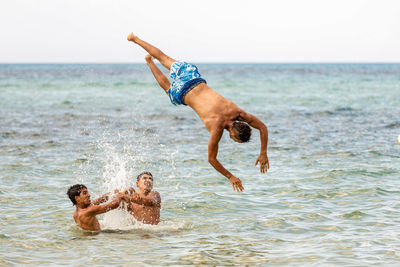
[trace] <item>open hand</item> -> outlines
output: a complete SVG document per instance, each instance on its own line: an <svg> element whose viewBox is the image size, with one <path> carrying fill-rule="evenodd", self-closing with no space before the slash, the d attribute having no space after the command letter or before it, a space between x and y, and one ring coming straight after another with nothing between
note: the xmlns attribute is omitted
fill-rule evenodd
<svg viewBox="0 0 400 267"><path fill-rule="evenodd" d="M129 202L130 200L129 196L124 192L118 192L117 194L116 192L116 197L121 199L122 200L126 201L124 202Z"/></svg>
<svg viewBox="0 0 400 267"><path fill-rule="evenodd" d="M260 172L262 173L266 173L268 171L269 167L269 162L267 154L266 153L264 154L260 154L257 159L255 165L256 167L259 162L260 164Z"/></svg>
<svg viewBox="0 0 400 267"><path fill-rule="evenodd" d="M128 191L131 196L135 193L136 193L136 192L133 187L130 187L128 190Z"/></svg>
<svg viewBox="0 0 400 267"><path fill-rule="evenodd" d="M244 190L244 186L243 188L242 183L240 179L234 176L231 176L229 179L229 180L232 185L234 191L241 192Z"/></svg>

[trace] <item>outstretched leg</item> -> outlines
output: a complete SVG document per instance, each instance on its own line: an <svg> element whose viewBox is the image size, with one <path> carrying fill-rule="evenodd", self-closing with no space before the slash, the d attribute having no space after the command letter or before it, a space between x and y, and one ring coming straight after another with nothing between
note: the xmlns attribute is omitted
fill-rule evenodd
<svg viewBox="0 0 400 267"><path fill-rule="evenodd" d="M148 66L149 66L155 78L159 84L164 90L166 94L168 94L168 90L170 86L170 83L168 79L160 70L153 61L152 58L152 57L149 53L145 58L146 61Z"/></svg>
<svg viewBox="0 0 400 267"><path fill-rule="evenodd" d="M141 40L140 38L136 36L132 33L130 33L127 38L128 40L133 42L139 45L147 51L150 55L158 60L163 66L169 70L172 64L176 61L165 54L159 49L150 44L145 41Z"/></svg>

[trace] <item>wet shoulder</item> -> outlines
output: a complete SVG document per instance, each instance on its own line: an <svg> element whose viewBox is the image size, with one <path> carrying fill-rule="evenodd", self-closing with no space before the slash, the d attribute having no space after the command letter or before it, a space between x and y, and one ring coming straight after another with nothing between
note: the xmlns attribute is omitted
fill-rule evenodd
<svg viewBox="0 0 400 267"><path fill-rule="evenodd" d="M153 191L149 194L158 202L159 205L161 202L161 194L160 196L159 192L155 191Z"/></svg>

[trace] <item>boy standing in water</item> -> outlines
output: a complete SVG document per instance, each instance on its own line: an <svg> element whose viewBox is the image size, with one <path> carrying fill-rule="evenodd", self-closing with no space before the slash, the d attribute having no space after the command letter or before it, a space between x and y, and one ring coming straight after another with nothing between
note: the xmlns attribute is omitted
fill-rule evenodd
<svg viewBox="0 0 400 267"><path fill-rule="evenodd" d="M121 200L127 197L121 193L117 194L115 198L109 203L103 205L99 205L108 200L108 196L104 195L101 197L93 201L90 200L90 194L88 191L86 186L82 184L75 184L69 188L67 194L72 202L76 207L73 217L75 221L78 226L85 230L96 231L100 231L100 225L96 217L98 215L119 207Z"/></svg>
<svg viewBox="0 0 400 267"><path fill-rule="evenodd" d="M250 126L260 131L261 147L260 153L254 165L260 164L260 173L266 173L269 167L269 162L267 154L268 134L267 128L263 122L253 115L246 112L238 107L231 101L223 97L207 86L206 82L201 76L196 66L185 62L174 60L155 47L130 33L126 39L137 44L146 50L150 54L145 57L146 61L159 85L162 87L174 105L189 105L198 115L203 122L210 133L210 137L208 145L208 161L216 170L227 178L233 186L234 191L244 191L241 180L229 172L217 159L218 149L218 145L223 133L224 129L228 131L231 138L236 142L243 143L249 141L251 134L251 130ZM154 56L164 67L170 70L171 84L168 79L158 68L152 60Z"/></svg>
<svg viewBox="0 0 400 267"><path fill-rule="evenodd" d="M156 191L152 191L153 185L153 175L149 172L143 172L137 176L137 180L136 184L138 188L138 193L131 187L129 190L130 195L127 200L128 200L128 211L133 215L135 219L145 224L149 224L156 225L160 222L161 198L160 194Z"/></svg>

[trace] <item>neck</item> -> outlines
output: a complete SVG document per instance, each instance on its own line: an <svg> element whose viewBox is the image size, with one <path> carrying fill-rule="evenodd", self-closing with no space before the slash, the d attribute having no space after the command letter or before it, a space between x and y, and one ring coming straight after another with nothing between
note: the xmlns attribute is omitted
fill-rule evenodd
<svg viewBox="0 0 400 267"><path fill-rule="evenodd" d="M226 124L225 128L226 130L231 131L233 127L233 125L235 121L230 121Z"/></svg>
<svg viewBox="0 0 400 267"><path fill-rule="evenodd" d="M82 203L78 203L77 202L76 207L80 209L84 209L90 206L90 204L88 205Z"/></svg>

